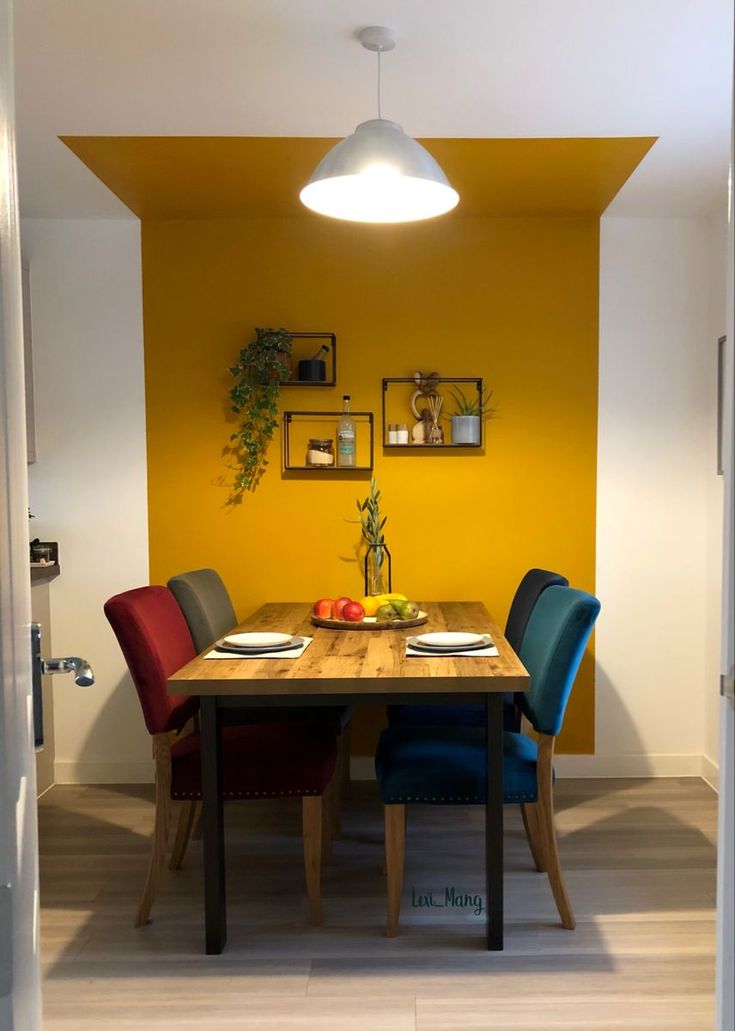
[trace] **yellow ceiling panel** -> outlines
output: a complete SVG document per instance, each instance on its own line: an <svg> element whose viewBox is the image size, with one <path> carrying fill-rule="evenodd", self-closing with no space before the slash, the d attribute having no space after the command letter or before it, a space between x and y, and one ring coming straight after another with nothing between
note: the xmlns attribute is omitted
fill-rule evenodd
<svg viewBox="0 0 735 1031"><path fill-rule="evenodd" d="M297 198L315 165L337 140L307 137L149 137L63 136L62 140L129 209L142 219L177 219L317 216L307 211ZM480 216L499 217L601 215L654 143L655 137L616 137L608 138L458 139L420 140L437 159L462 198L457 209L445 217Z"/></svg>

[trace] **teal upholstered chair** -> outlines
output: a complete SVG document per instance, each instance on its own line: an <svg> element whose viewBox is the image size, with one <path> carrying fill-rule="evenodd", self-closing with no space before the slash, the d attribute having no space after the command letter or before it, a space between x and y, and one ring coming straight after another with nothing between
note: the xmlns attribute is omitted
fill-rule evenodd
<svg viewBox="0 0 735 1031"><path fill-rule="evenodd" d="M530 675L530 690L518 697L522 713L538 736L538 741L523 733L504 732L504 803L520 805L533 859L539 871L546 871L563 926L572 930L576 925L559 863L553 809L553 758L555 738L561 730L568 699L589 638L600 609L600 602L589 593L555 585L544 590L531 613L519 655ZM376 754L376 771L385 807L386 869L388 880L388 937L397 934L402 887L405 844L405 806L411 803L453 805L486 803L486 740L484 728L469 726L403 726L391 726L382 733Z"/></svg>

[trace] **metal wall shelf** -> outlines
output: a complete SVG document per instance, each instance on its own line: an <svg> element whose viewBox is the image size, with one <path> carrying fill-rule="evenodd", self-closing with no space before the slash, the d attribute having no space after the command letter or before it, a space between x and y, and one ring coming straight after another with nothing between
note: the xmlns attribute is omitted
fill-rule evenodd
<svg viewBox="0 0 735 1031"><path fill-rule="evenodd" d="M382 446L384 450L397 450L414 453L437 452L450 450L457 451L477 450L484 448L484 420L481 420L481 439L479 443L457 444L453 443L435 444L417 444L412 441L407 444L388 443L388 423L386 417L386 402L390 385L416 385L414 377L388 377L382 379ZM438 377L438 385L447 384L473 384L481 400L484 380L480 377L443 377ZM443 411L442 418L446 423L446 416L450 414ZM413 426L409 426L409 436ZM408 418L413 418L410 412Z"/></svg>
<svg viewBox="0 0 735 1031"><path fill-rule="evenodd" d="M327 374L331 370L331 376L324 380L302 380L295 378L287 380L281 384L282 388L294 387L307 388L314 388L335 387L337 380L337 345L336 334L329 332L289 332L295 342L301 340L323 341L329 344L330 354L324 359L327 364ZM297 349L293 356L294 375L298 375L298 361L309 357L314 352L310 349L302 351Z"/></svg>
<svg viewBox="0 0 735 1031"><path fill-rule="evenodd" d="M284 472L296 472L310 474L326 474L330 476L344 474L372 472L374 460L374 414L368 411L358 411L350 413L356 424L356 458L363 457L361 464L350 466L341 466L337 465L336 442L337 425L343 414L342 411L288 411L283 412L282 456L283 460L282 468ZM324 437L333 436L335 440L335 464L330 466L311 466L301 462L294 462L295 447L300 449L295 453L300 457L305 451L304 441L310 436L317 437L321 432ZM302 426L301 439L295 446L292 436L295 426ZM322 423L320 431L315 428L318 423ZM306 423L312 423L311 429L307 427ZM364 437L359 433L362 426Z"/></svg>

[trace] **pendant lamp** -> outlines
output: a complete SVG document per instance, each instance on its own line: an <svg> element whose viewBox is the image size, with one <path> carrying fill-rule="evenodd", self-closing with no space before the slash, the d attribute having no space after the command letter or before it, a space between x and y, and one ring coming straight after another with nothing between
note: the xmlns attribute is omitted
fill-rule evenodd
<svg viewBox="0 0 735 1031"><path fill-rule="evenodd" d="M397 223L423 220L446 213L457 205L459 196L436 161L424 147L405 133L401 126L381 117L381 54L395 48L395 37L391 29L372 27L361 30L359 38L363 47L378 54L378 117L359 124L353 134L337 143L319 163L306 186L300 191L300 199L305 206L320 214L343 220L373 223Z"/></svg>

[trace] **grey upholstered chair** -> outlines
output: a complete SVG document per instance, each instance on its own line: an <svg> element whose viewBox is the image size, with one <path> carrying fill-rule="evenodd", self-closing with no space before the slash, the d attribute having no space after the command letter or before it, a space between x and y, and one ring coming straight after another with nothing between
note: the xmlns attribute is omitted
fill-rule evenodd
<svg viewBox="0 0 735 1031"><path fill-rule="evenodd" d="M237 625L238 621L229 593L219 574L213 569L206 568L176 575L168 581L168 587L175 597L188 625L197 651L203 651ZM248 724L302 721L307 722L324 721L334 725L339 735L338 763L335 788L335 803L334 807L335 833L339 834L339 805L342 795L349 793L350 779L350 742L351 708L342 706L312 708L254 708L248 712L247 720Z"/></svg>
<svg viewBox="0 0 735 1031"><path fill-rule="evenodd" d="M233 629L237 623L237 617L229 593L219 574L214 569L201 569L174 576L169 580L168 587L174 595L189 627L197 652L201 652L229 631Z"/></svg>

